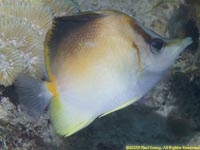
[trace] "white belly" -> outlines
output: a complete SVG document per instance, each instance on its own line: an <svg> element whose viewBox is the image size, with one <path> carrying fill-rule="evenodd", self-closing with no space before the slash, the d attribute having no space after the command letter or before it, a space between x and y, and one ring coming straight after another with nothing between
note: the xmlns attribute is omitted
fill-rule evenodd
<svg viewBox="0 0 200 150"><path fill-rule="evenodd" d="M123 72L119 72L118 70L112 70L109 66L107 69L104 65L102 66L95 66L91 71L84 75L83 73L81 77L69 76L69 73L63 76L61 84L57 88L59 95L61 101L67 106L74 107L77 109L81 109L90 112L96 117L115 108L129 100L134 97L139 97L141 93L138 93L138 88L136 84L136 75L134 71L134 66L131 70L127 70Z"/></svg>

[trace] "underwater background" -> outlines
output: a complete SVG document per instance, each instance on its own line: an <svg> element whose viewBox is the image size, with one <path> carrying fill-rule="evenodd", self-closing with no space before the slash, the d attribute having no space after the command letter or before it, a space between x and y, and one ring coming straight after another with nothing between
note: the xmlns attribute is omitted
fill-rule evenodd
<svg viewBox="0 0 200 150"><path fill-rule="evenodd" d="M74 0L79 10L84 11L102 9L116 9L124 12L134 17L145 26L162 35L169 38L192 36L194 43L184 51L174 65L168 72L166 76L141 100L124 109L118 111L94 121L91 125L77 133L67 138L58 137L52 130L49 119L48 114L44 114L37 123L33 123L20 109L15 91L13 86L4 87L0 85L0 149L5 150L29 150L33 149L42 150L124 150L126 145L192 145L200 145L200 49L199 44L200 18L200 1L196 0L131 0Z"/></svg>

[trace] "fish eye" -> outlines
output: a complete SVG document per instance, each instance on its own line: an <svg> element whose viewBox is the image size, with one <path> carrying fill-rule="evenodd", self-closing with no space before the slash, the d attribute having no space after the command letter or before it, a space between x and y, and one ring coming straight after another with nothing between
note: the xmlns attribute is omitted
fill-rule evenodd
<svg viewBox="0 0 200 150"><path fill-rule="evenodd" d="M156 38L152 40L150 44L150 48L151 52L155 54L161 52L162 48L163 50L164 45L164 41L162 39Z"/></svg>

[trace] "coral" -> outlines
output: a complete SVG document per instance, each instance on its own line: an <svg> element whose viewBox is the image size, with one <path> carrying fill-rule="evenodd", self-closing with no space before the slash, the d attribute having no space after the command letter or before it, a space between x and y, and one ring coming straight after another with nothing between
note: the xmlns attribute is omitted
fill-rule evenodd
<svg viewBox="0 0 200 150"><path fill-rule="evenodd" d="M13 79L15 79L17 74L21 72L22 71L23 63L21 60L20 55L21 57L20 51L16 50L11 50L11 48L9 47L2 47L4 48L0 49L0 78L1 76L0 84L7 86L8 85L12 84Z"/></svg>
<svg viewBox="0 0 200 150"><path fill-rule="evenodd" d="M73 6L73 3L68 0L19 0L15 1L11 0L0 0L0 57L2 58L0 62L0 84L6 86L11 85L20 72L24 73L31 76L40 78L43 76L44 60L44 42L47 32L51 28L52 24L53 17L58 16L65 15L69 15L78 10Z"/></svg>

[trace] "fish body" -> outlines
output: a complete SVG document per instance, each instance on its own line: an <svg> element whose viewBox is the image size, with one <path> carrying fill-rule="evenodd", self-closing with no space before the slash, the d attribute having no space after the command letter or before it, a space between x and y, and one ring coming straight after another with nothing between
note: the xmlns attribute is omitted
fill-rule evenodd
<svg viewBox="0 0 200 150"><path fill-rule="evenodd" d="M123 108L138 100L143 96L158 82L165 72L174 62L177 57L182 51L186 47L192 42L191 38L179 39L172 40L164 38L143 26L134 19L124 13L112 10L101 10L103 11L86 12L71 16L61 17L55 18L52 30L47 35L45 43L45 61L48 78L46 82L35 81L36 86L26 84L36 79L27 78L23 77L17 81L16 87L19 95L25 95L23 87L27 87L26 90L38 87L34 94L28 94L28 96L19 96L24 107L31 116L37 118L45 107L50 103L49 108L51 121L54 128L57 133L64 136L70 136L88 125L97 118ZM25 100L31 95L36 95L28 101Z"/></svg>

